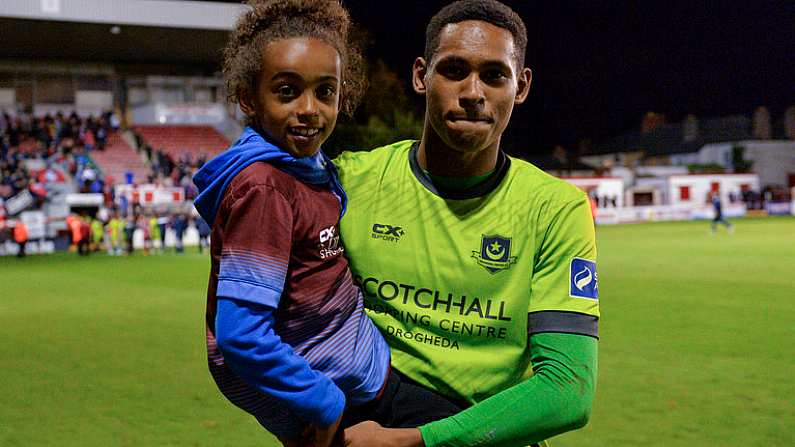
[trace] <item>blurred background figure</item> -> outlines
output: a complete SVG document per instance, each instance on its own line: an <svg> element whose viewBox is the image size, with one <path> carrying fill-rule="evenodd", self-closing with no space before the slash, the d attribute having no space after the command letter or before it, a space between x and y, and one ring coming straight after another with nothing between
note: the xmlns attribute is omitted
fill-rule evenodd
<svg viewBox="0 0 795 447"><path fill-rule="evenodd" d="M90 247L91 251L96 252L100 251L102 247L105 230L103 222L97 218L93 218L90 223L91 237L91 245Z"/></svg>
<svg viewBox="0 0 795 447"><path fill-rule="evenodd" d="M724 225L729 233L733 233L733 225L723 218L722 205L719 191L711 191L709 195L711 204L713 208L714 214L713 219L711 223L711 230L713 234L717 232L717 228L718 224Z"/></svg>
<svg viewBox="0 0 795 447"><path fill-rule="evenodd" d="M197 216L194 221L198 232L199 238L199 243L198 247L201 254L205 248L209 248L210 241L211 229L207 223L201 216Z"/></svg>
<svg viewBox="0 0 795 447"><path fill-rule="evenodd" d="M166 236L169 223L169 216L165 213L161 213L157 218L157 225L159 229L160 245L160 249L165 252L166 242Z"/></svg>
<svg viewBox="0 0 795 447"><path fill-rule="evenodd" d="M175 249L176 253L183 253L184 251L183 239L186 231L188 227L188 221L184 214L180 213L175 216L173 220L172 227L174 231L175 239Z"/></svg>
<svg viewBox="0 0 795 447"><path fill-rule="evenodd" d="M126 245L126 253L128 256L134 253L134 237L137 226L136 223L136 217L132 214L127 217L125 221L124 230L124 234Z"/></svg>
<svg viewBox="0 0 795 447"><path fill-rule="evenodd" d="M28 241L28 231L27 227L24 222L20 218L16 223L13 230L14 240L19 246L17 254L17 258L22 258L26 257L25 248Z"/></svg>
<svg viewBox="0 0 795 447"><path fill-rule="evenodd" d="M158 218L153 213L148 219L148 230L150 234L151 248L154 253L160 253L162 249L162 236L160 227L158 223Z"/></svg>

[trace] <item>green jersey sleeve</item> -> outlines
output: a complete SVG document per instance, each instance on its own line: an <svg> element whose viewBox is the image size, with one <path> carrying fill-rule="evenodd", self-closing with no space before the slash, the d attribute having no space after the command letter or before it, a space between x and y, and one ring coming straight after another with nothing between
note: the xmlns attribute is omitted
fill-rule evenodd
<svg viewBox="0 0 795 447"><path fill-rule="evenodd" d="M580 198L570 201L555 209L551 209L548 214L548 224L539 226L544 229L534 263L534 267L528 313L529 331L532 334L545 332L574 333L596 337L599 312L595 233L592 215L587 197L583 194Z"/></svg>
<svg viewBox="0 0 795 447"><path fill-rule="evenodd" d="M534 375L522 382L491 397L453 416L419 427L426 447L498 446L503 447L518 447L547 445L543 441L564 432L584 426L589 419L596 386L597 364L597 340L588 336L550 333L531 336L531 351Z"/></svg>

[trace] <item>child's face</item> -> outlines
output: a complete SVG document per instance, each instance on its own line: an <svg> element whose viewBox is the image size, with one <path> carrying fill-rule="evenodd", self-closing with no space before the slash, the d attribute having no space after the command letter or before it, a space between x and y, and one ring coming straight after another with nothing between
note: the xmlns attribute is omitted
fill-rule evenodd
<svg viewBox="0 0 795 447"><path fill-rule="evenodd" d="M255 117L255 121L279 147L297 157L313 156L333 130L339 110L341 80L341 59L335 48L323 41L311 38L289 38L276 40L266 45L262 54L262 69L257 80L257 88L254 95L241 100L241 110L249 116Z"/></svg>

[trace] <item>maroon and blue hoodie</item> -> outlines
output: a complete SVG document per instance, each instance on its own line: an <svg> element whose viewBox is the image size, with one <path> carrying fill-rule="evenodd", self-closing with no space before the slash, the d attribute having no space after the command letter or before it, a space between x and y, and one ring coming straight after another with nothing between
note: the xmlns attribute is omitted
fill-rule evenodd
<svg viewBox="0 0 795 447"><path fill-rule="evenodd" d="M206 311L208 358L211 372L222 393L235 404L255 416L262 425L277 436L296 437L307 423L329 426L340 416L346 405L361 405L374 399L385 382L389 367L389 348L364 311L362 294L353 282L338 232L338 223L347 203L333 165L321 151L314 157L296 158L268 142L254 128L247 128L235 144L199 169L193 179L200 192L194 205L211 227L211 268Z"/></svg>

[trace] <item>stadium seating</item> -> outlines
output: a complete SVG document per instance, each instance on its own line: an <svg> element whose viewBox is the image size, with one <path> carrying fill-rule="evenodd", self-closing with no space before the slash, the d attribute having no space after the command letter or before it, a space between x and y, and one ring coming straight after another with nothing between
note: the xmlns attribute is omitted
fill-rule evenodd
<svg viewBox="0 0 795 447"><path fill-rule="evenodd" d="M228 148L230 144L229 140L211 126L205 125L137 125L133 129L155 150L161 150L177 160L183 152L188 151L194 158L203 152L210 158Z"/></svg>
<svg viewBox="0 0 795 447"><path fill-rule="evenodd" d="M123 139L121 132L110 132L105 151L100 151L96 150L91 153L92 158L102 170L106 177L111 175L116 183L121 183L125 181L125 172L130 171L134 173L135 182L140 183L145 182L150 171L139 154Z"/></svg>

